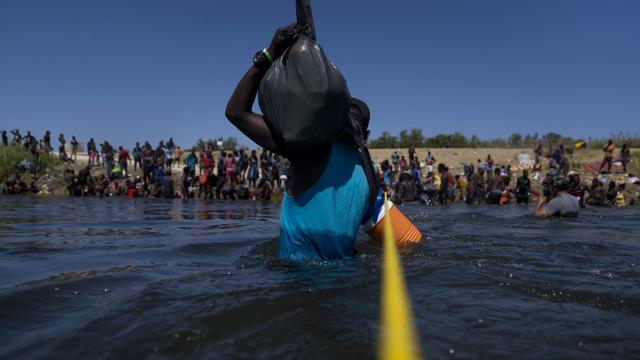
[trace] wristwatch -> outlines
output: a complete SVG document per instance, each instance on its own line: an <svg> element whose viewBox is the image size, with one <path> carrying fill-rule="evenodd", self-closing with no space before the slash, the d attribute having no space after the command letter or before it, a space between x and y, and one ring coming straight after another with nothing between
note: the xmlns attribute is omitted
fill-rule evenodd
<svg viewBox="0 0 640 360"><path fill-rule="evenodd" d="M271 54L269 53L267 49L264 49L257 52L256 53L253 58L253 63L255 67L259 69L266 70L270 67L273 61Z"/></svg>

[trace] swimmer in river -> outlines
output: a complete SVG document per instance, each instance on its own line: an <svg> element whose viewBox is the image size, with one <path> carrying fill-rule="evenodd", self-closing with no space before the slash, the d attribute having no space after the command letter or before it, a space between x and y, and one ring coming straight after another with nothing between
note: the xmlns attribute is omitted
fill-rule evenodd
<svg viewBox="0 0 640 360"><path fill-rule="evenodd" d="M551 191L556 195L549 201L549 197L541 197L533 213L536 218L548 218L553 216L568 217L573 217L577 216L580 208L578 198L575 197L568 193L569 187L569 180L563 176L557 176L553 178Z"/></svg>
<svg viewBox="0 0 640 360"><path fill-rule="evenodd" d="M354 244L362 219L367 211L369 188L362 160L357 148L346 140L340 139L325 142L308 149L291 149L279 144L263 116L252 111L260 83L273 62L280 57L292 43L281 34L297 30L298 25L291 25L277 30L268 49L256 54L253 64L240 80L228 103L225 114L229 121L254 142L267 150L286 157L291 161L290 176L282 203L279 254L280 259L298 260L305 259L332 259L350 257L354 254ZM368 107L361 101L352 98L350 114L364 118L368 124L369 112Z"/></svg>

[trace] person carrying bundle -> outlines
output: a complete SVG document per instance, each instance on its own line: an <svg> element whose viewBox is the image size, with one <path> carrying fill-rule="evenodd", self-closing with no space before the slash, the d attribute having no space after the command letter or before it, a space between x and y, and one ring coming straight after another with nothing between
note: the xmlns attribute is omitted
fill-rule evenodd
<svg viewBox="0 0 640 360"><path fill-rule="evenodd" d="M309 0L296 0L298 23L277 29L269 47L257 52L253 59L253 64L240 80L228 103L225 114L231 123L257 144L267 150L288 158L291 164L290 175L282 203L279 257L287 260L348 258L354 254L354 243L361 224L372 218L374 200L378 194L379 185L375 181L372 163L364 145L369 118L369 109L365 103L350 96L346 81L337 68L331 63L315 40L316 36ZM264 115L253 113L252 108L258 92L260 107Z"/></svg>

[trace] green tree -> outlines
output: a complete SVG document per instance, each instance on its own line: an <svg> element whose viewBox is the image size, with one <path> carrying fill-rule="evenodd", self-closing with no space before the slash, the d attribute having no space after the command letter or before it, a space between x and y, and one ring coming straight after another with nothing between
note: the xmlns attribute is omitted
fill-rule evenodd
<svg viewBox="0 0 640 360"><path fill-rule="evenodd" d="M410 145L414 145L416 147L422 147L425 142L425 138L422 133L422 129L415 128L410 131L412 132L407 132L407 130L402 130L399 135L400 147L404 148L408 148Z"/></svg>
<svg viewBox="0 0 640 360"><path fill-rule="evenodd" d="M223 139L223 144L222 146L224 150L229 151L235 151L238 145L237 139L234 137L227 137L224 141Z"/></svg>
<svg viewBox="0 0 640 360"><path fill-rule="evenodd" d="M473 148L477 148L481 146L481 142L477 135L474 134L469 141L469 146Z"/></svg>
<svg viewBox="0 0 640 360"><path fill-rule="evenodd" d="M520 147L522 144L522 136L521 134L516 132L511 134L508 140L509 145L512 147Z"/></svg>
<svg viewBox="0 0 640 360"><path fill-rule="evenodd" d="M376 139L369 141L369 148L397 148L399 144L398 143L398 138L392 135L387 131L383 131L381 135Z"/></svg>

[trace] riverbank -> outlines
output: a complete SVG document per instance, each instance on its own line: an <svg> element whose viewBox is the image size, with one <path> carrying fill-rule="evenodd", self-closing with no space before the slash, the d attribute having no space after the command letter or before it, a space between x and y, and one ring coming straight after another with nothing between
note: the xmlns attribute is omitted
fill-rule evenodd
<svg viewBox="0 0 640 360"><path fill-rule="evenodd" d="M533 158L533 150L526 148L511 149L499 148L485 148L479 149L459 148L430 149L437 163L445 163L456 174L461 174L463 170L463 163L476 164L477 160L485 160L489 153L494 160L495 165L511 165L516 170L519 166L517 156L525 153ZM76 174L88 164L88 153L78 153L76 162L57 162L44 171L36 180L36 185L40 190L39 195L68 195L67 186L64 180L64 170L73 170ZM569 157L571 170L578 173L583 181L589 181L597 176L594 170L602 160L603 154L600 149L576 149ZM408 158L408 149L404 148L396 149L371 149L372 160L377 163L390 158L393 152L398 151L399 155ZM638 175L640 171L640 149L631 149L632 160L628 167L628 173ZM532 188L534 192L541 192L543 176L548 170L547 160L543 158L541 175L532 181ZM176 188L179 183L183 166L183 161L175 161L171 169L172 176ZM627 178L620 167L614 167L612 179L617 182L624 182ZM96 178L106 173L102 166L92 166L91 175ZM423 163L427 153L427 148L418 148L415 154ZM130 177L142 176L142 170L133 170L133 163L129 163ZM519 176L521 171L513 171L514 177ZM125 179L118 182L124 183ZM427 174L424 170L423 176Z"/></svg>

